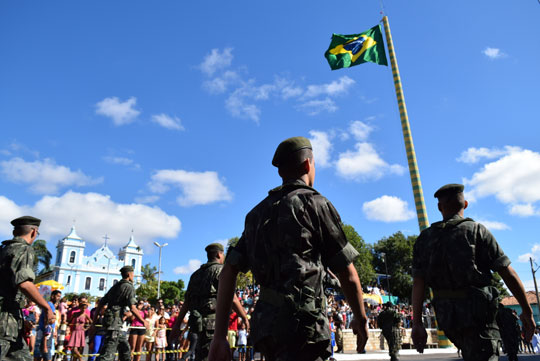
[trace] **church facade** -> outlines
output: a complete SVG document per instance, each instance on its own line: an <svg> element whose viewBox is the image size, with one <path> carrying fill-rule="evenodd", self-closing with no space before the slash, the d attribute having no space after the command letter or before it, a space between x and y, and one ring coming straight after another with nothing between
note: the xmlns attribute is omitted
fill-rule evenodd
<svg viewBox="0 0 540 361"><path fill-rule="evenodd" d="M141 248L137 246L133 234L126 245L120 249L117 256L109 249L107 242L91 255L85 255L85 241L77 235L75 227L71 228L70 234L58 241L56 260L53 276L54 280L64 285L63 293L88 293L94 296L101 297L115 284L121 279L120 270L123 266L129 265L133 266L135 275L134 284L136 288L140 284L143 252Z"/></svg>

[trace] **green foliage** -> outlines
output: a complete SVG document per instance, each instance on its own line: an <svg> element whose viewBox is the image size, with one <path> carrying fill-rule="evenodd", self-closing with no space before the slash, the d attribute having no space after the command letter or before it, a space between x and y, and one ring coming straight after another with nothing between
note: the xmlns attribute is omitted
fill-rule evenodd
<svg viewBox="0 0 540 361"><path fill-rule="evenodd" d="M392 295L397 296L402 300L409 300L412 292L412 275L411 277L412 262L413 246L417 236L409 236L405 237L401 232L396 232L392 236L383 238L373 245L373 264L377 273L382 274L386 274L386 267L388 268L390 291ZM386 289L386 279L383 285ZM386 255L383 260L383 253Z"/></svg>
<svg viewBox="0 0 540 361"><path fill-rule="evenodd" d="M52 258L52 255L47 248L45 240L39 239L32 242L32 247L34 251L34 273L39 274L42 272L47 271L50 267L51 262Z"/></svg>
<svg viewBox="0 0 540 361"><path fill-rule="evenodd" d="M252 285L255 281L253 275L251 271L249 271L246 273L239 272L237 276L237 280L236 281L237 287L244 288L248 286L248 285ZM229 250L237 244L239 240L239 237L233 237L228 240L226 250L226 254L228 254Z"/></svg>
<svg viewBox="0 0 540 361"><path fill-rule="evenodd" d="M164 304L169 305L175 304L179 301L184 299L185 292L184 289L184 283L182 279L177 281L162 281L160 290L161 294L161 298L163 299Z"/></svg>
<svg viewBox="0 0 540 361"><path fill-rule="evenodd" d="M152 266L150 265L152 264L148 263L144 265L143 265L141 269L142 282L146 283L156 281L156 278L157 270L156 266Z"/></svg>
<svg viewBox="0 0 540 361"><path fill-rule="evenodd" d="M138 299L145 299L154 304L157 298L157 282L158 281L154 280L152 281L146 282L141 284L136 290L136 295Z"/></svg>
<svg viewBox="0 0 540 361"><path fill-rule="evenodd" d="M375 272L373 267L372 262L373 257L369 247L363 239L351 225L341 224L347 239L360 255L355 261L354 264L360 278L361 283L363 287L364 287L372 283L375 279Z"/></svg>
<svg viewBox="0 0 540 361"><path fill-rule="evenodd" d="M491 282L491 285L496 288L499 292L499 298L501 299L510 295L504 284L500 275L496 272L493 273L493 278Z"/></svg>

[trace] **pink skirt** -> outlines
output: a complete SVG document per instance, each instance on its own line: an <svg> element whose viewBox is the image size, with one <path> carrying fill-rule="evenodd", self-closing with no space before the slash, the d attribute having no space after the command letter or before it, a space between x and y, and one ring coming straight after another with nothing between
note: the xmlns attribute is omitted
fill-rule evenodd
<svg viewBox="0 0 540 361"><path fill-rule="evenodd" d="M70 341L69 339L68 347L86 347L85 332L84 330L74 330L71 334Z"/></svg>
<svg viewBox="0 0 540 361"><path fill-rule="evenodd" d="M167 342L166 337L156 337L156 342L155 347L158 348L163 348L167 347Z"/></svg>

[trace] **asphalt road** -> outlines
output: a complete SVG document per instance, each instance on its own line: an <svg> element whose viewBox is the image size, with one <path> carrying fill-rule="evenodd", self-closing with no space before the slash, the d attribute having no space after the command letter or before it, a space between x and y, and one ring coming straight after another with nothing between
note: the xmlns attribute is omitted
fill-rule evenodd
<svg viewBox="0 0 540 361"><path fill-rule="evenodd" d="M443 360L463 360L458 357L455 349L447 349L443 350L437 349L429 349L423 354L419 354L413 350L401 350L400 353L399 359L403 361L408 360L428 361ZM381 352L372 352L360 355L358 354L336 354L335 356L337 361L361 361L368 360L372 361L377 360L389 360L390 358L387 353ZM540 354L535 355L525 354L519 354L518 356L519 360L528 361L540 361ZM509 359L505 356L501 356L499 361L506 361Z"/></svg>

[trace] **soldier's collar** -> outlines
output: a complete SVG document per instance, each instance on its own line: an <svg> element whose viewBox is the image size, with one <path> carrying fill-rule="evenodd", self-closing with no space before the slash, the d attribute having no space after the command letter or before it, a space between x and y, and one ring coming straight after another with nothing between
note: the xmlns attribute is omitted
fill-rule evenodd
<svg viewBox="0 0 540 361"><path fill-rule="evenodd" d="M299 179L294 179L285 181L283 184L269 191L269 193L277 192L290 187L295 188L304 188L312 190L316 192L317 191L313 188L307 185L303 180L298 178Z"/></svg>
<svg viewBox="0 0 540 361"><path fill-rule="evenodd" d="M3 244L16 243L21 243L28 244L24 238L17 236L13 238L14 239L4 241L2 242Z"/></svg>

